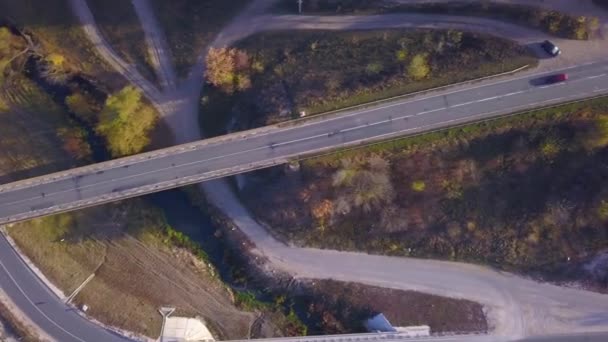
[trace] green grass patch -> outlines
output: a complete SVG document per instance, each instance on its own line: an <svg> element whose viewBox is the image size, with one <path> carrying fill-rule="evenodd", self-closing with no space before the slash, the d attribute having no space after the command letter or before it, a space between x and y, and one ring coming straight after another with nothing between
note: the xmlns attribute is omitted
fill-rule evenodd
<svg viewBox="0 0 608 342"><path fill-rule="evenodd" d="M269 309L271 305L258 299L254 293L249 291L234 291L235 304L244 310L250 311L259 310L264 310Z"/></svg>

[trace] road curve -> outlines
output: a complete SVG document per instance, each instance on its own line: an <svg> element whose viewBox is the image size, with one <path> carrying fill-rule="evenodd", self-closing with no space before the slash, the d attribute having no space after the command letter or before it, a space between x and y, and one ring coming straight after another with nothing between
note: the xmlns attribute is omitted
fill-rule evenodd
<svg viewBox="0 0 608 342"><path fill-rule="evenodd" d="M4 235L0 234L0 287L30 320L34 321L46 334L57 341L66 342L84 342L95 341L122 342L130 340L105 329L95 324L79 314L77 310L67 305L62 301L34 274L13 249L6 239Z"/></svg>

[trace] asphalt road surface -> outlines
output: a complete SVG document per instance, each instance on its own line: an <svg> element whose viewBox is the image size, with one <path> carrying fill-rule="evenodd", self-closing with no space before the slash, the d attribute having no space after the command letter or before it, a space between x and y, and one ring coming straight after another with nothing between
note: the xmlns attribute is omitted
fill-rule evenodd
<svg viewBox="0 0 608 342"><path fill-rule="evenodd" d="M18 308L32 321L51 337L58 341L64 342L102 341L115 342L129 340L95 324L79 314L76 310L68 306L53 293L48 288L30 269L13 249L4 236L0 233L0 286Z"/></svg>
<svg viewBox="0 0 608 342"><path fill-rule="evenodd" d="M286 162L289 158L350 145L418 133L471 121L494 117L520 110L608 93L608 61L569 68L563 72L569 72L570 78L567 82L547 85L542 84L545 75L534 75L477 86L472 86L464 90L439 92L422 98L407 99L302 122L238 133L209 142L203 140L192 148L179 146L136 156L60 173L33 180L0 186L0 223L8 223L57 212L71 210L229 175Z"/></svg>

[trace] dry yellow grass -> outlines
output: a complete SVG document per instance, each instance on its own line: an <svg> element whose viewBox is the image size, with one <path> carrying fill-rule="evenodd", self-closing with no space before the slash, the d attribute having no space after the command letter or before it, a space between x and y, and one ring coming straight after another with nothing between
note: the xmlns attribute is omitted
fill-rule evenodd
<svg viewBox="0 0 608 342"><path fill-rule="evenodd" d="M188 251L170 246L165 242L164 219L160 213L140 200L131 200L126 202L43 218L15 225L8 230L19 246L48 277L68 295L94 271L97 276L74 298L74 303L79 305L86 304L89 308L89 314L104 323L154 338L160 334L161 318L157 310L162 305L175 306L180 314L202 317L214 327L222 338L246 338L250 327L255 318L255 313L241 311L234 306L231 293L206 265Z"/></svg>

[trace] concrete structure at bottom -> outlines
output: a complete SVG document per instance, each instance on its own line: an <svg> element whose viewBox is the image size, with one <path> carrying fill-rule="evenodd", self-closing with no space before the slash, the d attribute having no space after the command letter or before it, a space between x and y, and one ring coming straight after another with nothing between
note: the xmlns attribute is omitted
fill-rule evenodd
<svg viewBox="0 0 608 342"><path fill-rule="evenodd" d="M160 340L164 342L189 342L193 341L202 342L212 342L216 340L205 325L201 320L195 318L177 317L168 317L166 320L162 336Z"/></svg>
<svg viewBox="0 0 608 342"><path fill-rule="evenodd" d="M399 327L394 327L386 317L381 313L379 313L366 321L364 324L366 328L369 332L395 332L402 333L411 337L425 337L430 336L430 327L426 325L419 326Z"/></svg>

